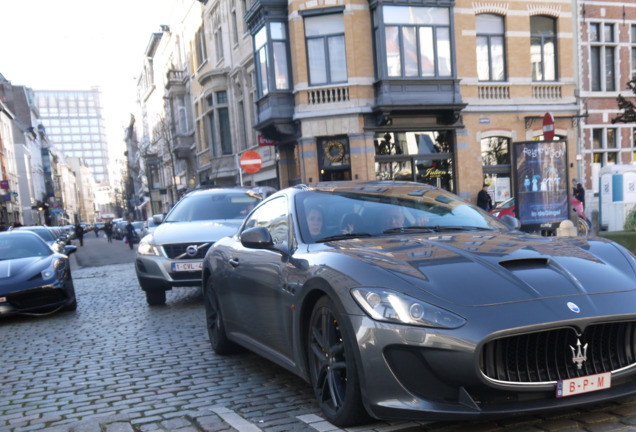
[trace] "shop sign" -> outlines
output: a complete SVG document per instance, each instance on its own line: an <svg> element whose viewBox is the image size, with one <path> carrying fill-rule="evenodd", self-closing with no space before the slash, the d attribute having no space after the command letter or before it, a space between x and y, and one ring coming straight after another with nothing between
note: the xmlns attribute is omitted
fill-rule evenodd
<svg viewBox="0 0 636 432"><path fill-rule="evenodd" d="M0 188L3 189L8 190L9 188L9 184L8 180L1 180L0 183Z"/></svg>
<svg viewBox="0 0 636 432"><path fill-rule="evenodd" d="M276 141L264 137L263 135L259 134L258 134L257 138L258 146L272 146L276 145Z"/></svg>

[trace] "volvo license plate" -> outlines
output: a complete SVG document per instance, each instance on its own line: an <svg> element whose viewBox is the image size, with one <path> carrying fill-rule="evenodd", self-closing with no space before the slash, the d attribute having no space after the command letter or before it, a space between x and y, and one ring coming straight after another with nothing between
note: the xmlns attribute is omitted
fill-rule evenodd
<svg viewBox="0 0 636 432"><path fill-rule="evenodd" d="M172 271L175 272L189 272L202 271L202 262L200 261L198 262L188 262L176 263L172 263Z"/></svg>
<svg viewBox="0 0 636 432"><path fill-rule="evenodd" d="M557 398L564 397L601 390L611 388L611 372L597 374L558 381L556 393Z"/></svg>

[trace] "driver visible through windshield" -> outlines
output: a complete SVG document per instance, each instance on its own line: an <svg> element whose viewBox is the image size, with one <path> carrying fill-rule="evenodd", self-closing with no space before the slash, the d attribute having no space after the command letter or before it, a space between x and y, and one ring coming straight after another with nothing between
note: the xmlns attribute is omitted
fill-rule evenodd
<svg viewBox="0 0 636 432"><path fill-rule="evenodd" d="M507 229L499 221L467 202L443 191L435 189L422 189L403 194L396 194L367 191L321 191L317 190L307 191L297 195L296 202L301 233L304 241L310 243L356 237L378 236L406 232L436 232L446 230L480 230ZM322 219L320 231L316 231L315 218L319 212Z"/></svg>

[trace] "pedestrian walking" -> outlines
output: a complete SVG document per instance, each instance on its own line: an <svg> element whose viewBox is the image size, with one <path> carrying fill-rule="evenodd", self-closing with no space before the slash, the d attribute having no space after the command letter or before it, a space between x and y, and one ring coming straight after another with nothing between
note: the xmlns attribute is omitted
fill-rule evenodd
<svg viewBox="0 0 636 432"><path fill-rule="evenodd" d="M486 211L490 211L492 207L492 199L489 193L488 192L488 185L484 183L480 192L478 193L477 202L478 207L482 208Z"/></svg>
<svg viewBox="0 0 636 432"><path fill-rule="evenodd" d="M79 222L75 224L75 234L80 244L80 246L83 246L83 240L84 230L80 223Z"/></svg>
<svg viewBox="0 0 636 432"><path fill-rule="evenodd" d="M112 243L113 229L112 223L109 221L107 221L104 225L104 231L106 235L107 239L109 243Z"/></svg>
<svg viewBox="0 0 636 432"><path fill-rule="evenodd" d="M99 229L97 225L95 225L94 228L94 230L96 238L100 237L99 236Z"/></svg>
<svg viewBox="0 0 636 432"><path fill-rule="evenodd" d="M133 249L135 234L135 229L130 220L128 220L128 222L125 228L126 230L126 236L127 242L131 250Z"/></svg>

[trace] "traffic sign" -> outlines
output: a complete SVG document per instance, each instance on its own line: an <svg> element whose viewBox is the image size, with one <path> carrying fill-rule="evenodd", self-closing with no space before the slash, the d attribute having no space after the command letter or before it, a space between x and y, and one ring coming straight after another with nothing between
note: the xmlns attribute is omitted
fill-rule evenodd
<svg viewBox="0 0 636 432"><path fill-rule="evenodd" d="M551 113L547 112L545 113L543 120L543 135L545 140L548 141L553 140L555 131L554 126L554 119Z"/></svg>
<svg viewBox="0 0 636 432"><path fill-rule="evenodd" d="M246 172L252 174L257 173L260 169L262 164L262 160L259 154L254 151L248 150L239 158L239 163L242 169Z"/></svg>

